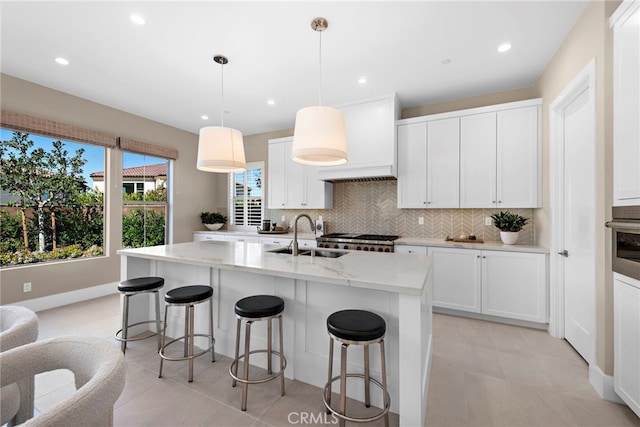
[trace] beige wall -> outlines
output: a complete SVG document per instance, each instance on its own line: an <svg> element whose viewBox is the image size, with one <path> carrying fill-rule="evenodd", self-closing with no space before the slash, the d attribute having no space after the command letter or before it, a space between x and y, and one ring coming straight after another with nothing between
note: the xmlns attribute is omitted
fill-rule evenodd
<svg viewBox="0 0 640 427"><path fill-rule="evenodd" d="M611 233L603 225L611 217L612 165L612 36L609 27L608 18L620 2L596 0L590 3L562 45L548 65L535 87L543 99L543 208L536 211L535 221L541 244L549 246L551 230L550 148L549 125L549 106L582 69L595 57L596 71L596 203L595 209L596 231L596 337L596 363L608 376L613 374L612 278L610 261Z"/></svg>
<svg viewBox="0 0 640 427"><path fill-rule="evenodd" d="M2 108L31 115L137 140L175 148L179 151L179 157L175 164L174 200L173 221L174 225L173 238L174 243L192 240L192 231L200 227L199 212L214 209L217 174L198 172L195 168L197 149L197 135L174 128L38 85L3 74L0 76ZM110 220L106 225L107 240L106 256L92 259L33 265L26 267L4 268L0 271L0 304L6 304L118 281L120 276L120 258L116 255L121 239L121 197L110 198L106 207ZM115 150L107 150L106 169L111 177L119 176L106 184L119 196L122 187L118 172L121 168L121 154ZM27 294L22 293L23 282L32 282L32 292Z"/></svg>

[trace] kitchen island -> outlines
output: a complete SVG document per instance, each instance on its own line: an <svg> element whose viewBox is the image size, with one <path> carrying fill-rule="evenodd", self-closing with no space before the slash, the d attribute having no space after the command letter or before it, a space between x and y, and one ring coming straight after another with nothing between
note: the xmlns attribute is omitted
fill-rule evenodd
<svg viewBox="0 0 640 427"><path fill-rule="evenodd" d="M236 320L233 307L237 300L248 295L267 294L277 295L285 300L284 323L284 352L288 362L285 376L323 388L326 381L329 338L326 329L326 318L335 311L350 308L370 310L382 316L387 322L386 351L388 389L391 396L391 410L400 415L400 426L423 426L426 407L432 342L431 295L431 259L426 256L373 253L353 251L338 258L299 256L272 253L273 246L241 242L193 242L118 251L121 256L121 280L149 275L165 277L165 292L176 287L193 284L209 285L214 288L214 320L217 352L233 358ZM150 299L131 300L130 324L153 317ZM355 345L349 353L349 370L363 372L363 350ZM168 336L182 335L184 316L175 312L175 317L168 320ZM252 336L252 348L266 348L266 327L257 327ZM348 383L348 396L364 401L362 382ZM380 378L379 352L374 349L371 353L372 376ZM196 327L206 331L208 312L196 309ZM372 404L379 407L383 404L379 393L372 393ZM264 366L266 361L257 356L251 359L252 364Z"/></svg>

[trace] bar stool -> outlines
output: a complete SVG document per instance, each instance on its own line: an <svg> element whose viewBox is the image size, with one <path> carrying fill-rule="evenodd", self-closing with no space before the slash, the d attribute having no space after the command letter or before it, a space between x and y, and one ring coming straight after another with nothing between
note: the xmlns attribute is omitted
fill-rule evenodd
<svg viewBox="0 0 640 427"><path fill-rule="evenodd" d="M160 363L159 378L162 378L163 360L174 361L189 360L188 382L193 382L193 360L211 350L212 362L215 362L215 356L214 349L215 341L213 327L213 304L212 300L213 290L210 286L196 285L191 285L172 289L165 294L165 312L164 317L165 327L163 331L161 347L159 351ZM174 306L185 306L185 328L184 335L166 342L167 319L168 309ZM196 334L194 326L194 314L195 310L194 305L206 302L209 301L209 334ZM167 355L166 350L171 344L184 339L184 354L180 357ZM208 348L199 352L194 354L194 337L202 337L207 338L210 342Z"/></svg>
<svg viewBox="0 0 640 427"><path fill-rule="evenodd" d="M161 277L139 277L120 282L118 286L118 291L124 296L123 309L122 328L114 334L114 338L121 343L121 349L124 355L126 351L127 342L132 341L136 341L152 337L157 336L159 351L161 344L160 340L161 328L159 295L159 291L164 285L164 279ZM129 310L129 301L130 297L145 293L155 293L155 320L142 321L131 325L128 324ZM154 334L130 338L128 336L128 329L135 326L150 323L156 323L156 331Z"/></svg>
<svg viewBox="0 0 640 427"><path fill-rule="evenodd" d="M372 312L361 310L344 310L332 313L327 319L327 327L330 338L329 347L329 356L328 379L324 389L323 401L328 413L332 413L340 419L340 425L344 426L345 420L362 423L375 421L384 417L385 427L389 426L389 418L388 413L390 406L390 398L387 390L384 343L384 338L386 331L386 324L383 318ZM346 382L349 377L363 378L365 387L365 406L370 408L370 382L382 389L384 408L375 415L367 418L354 418L346 415ZM350 345L364 345L364 374L347 373L347 350ZM382 377L381 382L369 376L369 345L379 343L380 347ZM334 340L341 342L341 368L340 375L333 377L333 354ZM339 409L337 412L331 405L331 393L332 383L340 378L340 396Z"/></svg>
<svg viewBox="0 0 640 427"><path fill-rule="evenodd" d="M237 382L243 383L241 410L246 412L248 389L248 385L263 383L281 377L281 396L285 395L284 373L287 363L283 353L283 335L282 314L285 305L283 300L279 297L267 295L258 295L244 298L236 302L235 309L237 320L237 325L235 349L235 357L229 369L229 374L233 379L232 384L234 388ZM267 349L250 350L250 339L251 327L254 322L267 320ZM267 376L255 379L249 379L249 356L255 353L267 353ZM279 321L279 352L272 349L272 321L276 317ZM239 354L241 327L242 320L246 322L244 354ZM280 356L280 370L274 374L272 367L272 354ZM238 377L237 373L239 361L244 357L243 372L243 378Z"/></svg>

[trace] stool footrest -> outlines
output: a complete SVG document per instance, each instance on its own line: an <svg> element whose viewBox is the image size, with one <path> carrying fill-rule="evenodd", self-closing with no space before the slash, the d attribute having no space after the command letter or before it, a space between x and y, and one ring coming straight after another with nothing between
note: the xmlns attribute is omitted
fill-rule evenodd
<svg viewBox="0 0 640 427"><path fill-rule="evenodd" d="M165 344L158 353L161 358L165 360L172 361L179 361L193 359L206 353L210 351L214 348L215 343L215 339L209 335L203 334L194 334L193 337L201 337L209 339L211 342L208 348L192 355L188 356L174 357L165 355L164 352L170 345L186 338L183 336L173 339Z"/></svg>
<svg viewBox="0 0 640 427"><path fill-rule="evenodd" d="M238 382L245 384L258 384L267 382L272 380L278 377L283 374L287 365L286 359L283 355L283 366L281 370L265 377L256 379L246 379L239 377L233 373L233 369L235 365L239 362L239 360L244 358L244 354L240 354L237 360L233 360L229 368L229 373L232 378ZM250 350L249 354L262 353L268 353L267 349ZM281 356L280 352L273 350L271 350L272 355Z"/></svg>
<svg viewBox="0 0 640 427"><path fill-rule="evenodd" d="M127 337L126 339L118 336L122 334L123 329L118 330L114 335L114 339L118 341L123 342L137 341L145 339L150 338L157 335L163 331L162 326L160 332L147 331L152 333L141 337L135 337L131 338ZM134 324L128 325L127 331L132 327L144 324L156 324L156 320L152 320L148 321L144 321L138 322ZM161 326L165 323L162 321L159 322Z"/></svg>
<svg viewBox="0 0 640 427"><path fill-rule="evenodd" d="M345 414L341 414L328 403L326 398L327 394L330 390L333 383L334 382L341 379L339 375L332 378L332 380L325 385L323 393L323 401L325 408L337 417L351 422L364 423L372 422L380 419L388 413L390 408L390 396L387 391L387 403L381 411L372 417L364 418L356 418L348 416ZM365 378L365 374L350 373L346 374L346 378ZM383 390L382 384L374 378L370 377L369 381L374 384L382 390Z"/></svg>

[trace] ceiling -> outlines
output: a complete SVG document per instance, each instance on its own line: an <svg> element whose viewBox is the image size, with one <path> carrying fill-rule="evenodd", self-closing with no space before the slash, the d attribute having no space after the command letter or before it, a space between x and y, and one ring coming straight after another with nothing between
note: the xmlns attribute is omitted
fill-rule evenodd
<svg viewBox="0 0 640 427"><path fill-rule="evenodd" d="M395 92L404 108L533 86L585 7L588 1L550 1L509 1L315 2L231 1L61 2L1 1L1 72L194 133L206 125L220 125L221 66L213 62L212 55L223 54L230 59L224 70L224 125L239 129L245 135L293 127L297 109L318 103L319 35L310 28L311 19L320 15L329 21L329 27L322 35L322 104L337 105ZM146 25L136 25L129 19L132 13L145 17ZM497 53L498 44L508 41L514 47L506 53ZM71 63L65 67L54 62L54 57L64 57ZM358 84L359 77L367 77L367 84Z"/></svg>

